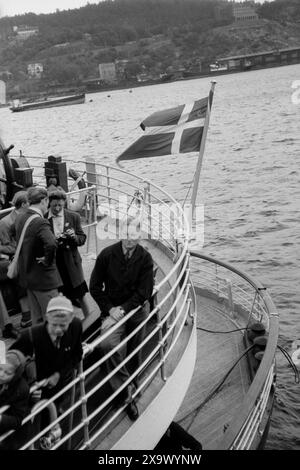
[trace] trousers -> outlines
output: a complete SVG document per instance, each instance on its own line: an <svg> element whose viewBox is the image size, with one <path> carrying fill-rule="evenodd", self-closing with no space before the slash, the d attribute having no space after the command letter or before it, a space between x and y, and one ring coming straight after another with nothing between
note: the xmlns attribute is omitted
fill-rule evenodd
<svg viewBox="0 0 300 470"><path fill-rule="evenodd" d="M28 302L31 313L33 326L39 322L45 320L46 310L49 302L51 298L58 296L58 290L56 289L46 291L27 290Z"/></svg>
<svg viewBox="0 0 300 470"><path fill-rule="evenodd" d="M117 329L100 344L100 350L105 355L120 343L124 337L128 335L147 317L146 309L142 308L137 312L125 323ZM107 374L111 373L143 340L145 332L145 328L143 326L132 338L114 353L111 357L107 359L103 365ZM126 365L122 366L111 378L109 383L113 392L115 392L137 369L141 363L141 350L139 350Z"/></svg>

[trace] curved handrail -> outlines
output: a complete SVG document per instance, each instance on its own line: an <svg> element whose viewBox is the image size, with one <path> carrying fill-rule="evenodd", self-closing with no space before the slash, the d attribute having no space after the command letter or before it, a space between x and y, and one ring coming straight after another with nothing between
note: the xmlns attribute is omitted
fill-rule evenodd
<svg viewBox="0 0 300 470"><path fill-rule="evenodd" d="M235 415L236 417L232 423L230 423L223 440L220 444L219 449L222 450L233 448L235 439L255 406L258 397L268 377L270 370L274 364L275 355L277 346L279 327L279 319L273 302L269 295L264 289L263 285L258 281L229 264L215 259L209 256L203 255L195 251L190 251L191 256L199 259L203 259L210 262L223 267L235 273L249 283L264 300L269 316L269 333L268 340L262 360L248 391L239 410Z"/></svg>
<svg viewBox="0 0 300 470"><path fill-rule="evenodd" d="M276 312L276 308L270 296L266 290L267 288L263 286L263 285L260 281L255 279L249 275L239 270L232 265L228 263L221 261L209 256L205 255L191 249L190 255L210 262L223 267L233 272L246 281L250 284L263 299L266 305L268 312L271 313Z"/></svg>

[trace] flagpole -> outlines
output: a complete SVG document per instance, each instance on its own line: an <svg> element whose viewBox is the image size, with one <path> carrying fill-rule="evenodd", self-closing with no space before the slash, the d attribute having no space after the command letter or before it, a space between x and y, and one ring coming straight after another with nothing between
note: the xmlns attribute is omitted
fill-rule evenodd
<svg viewBox="0 0 300 470"><path fill-rule="evenodd" d="M197 164L194 177L193 188L191 199L191 215L193 220L195 208L198 189L201 170L206 140L209 124L211 109L213 99L214 89L217 81L211 81L211 88L209 93L207 110L204 125L199 152Z"/></svg>

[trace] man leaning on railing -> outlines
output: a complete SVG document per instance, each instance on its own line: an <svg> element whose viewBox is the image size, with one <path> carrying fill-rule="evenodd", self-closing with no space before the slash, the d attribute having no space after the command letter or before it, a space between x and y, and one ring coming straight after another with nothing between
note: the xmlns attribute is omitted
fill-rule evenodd
<svg viewBox="0 0 300 470"><path fill-rule="evenodd" d="M139 222L130 217L122 225L122 240L104 249L97 258L90 280L90 292L100 308L103 320L102 331L119 321L129 312L140 306L138 311L104 340L100 346L101 351L106 354L118 345L124 337L131 333L147 316L146 310L142 305L151 297L153 289L153 262L151 254L139 244L141 233ZM119 349L105 361L106 373L110 374L143 340L143 329L141 329L128 341L127 346ZM140 365L140 353L136 353L129 362L128 367L124 365L112 376L109 382L113 392L117 391L128 379ZM135 388L131 383L122 394L121 400L127 405L126 410L130 420L136 420L139 414L136 404L132 397Z"/></svg>
<svg viewBox="0 0 300 470"><path fill-rule="evenodd" d="M82 325L80 320L73 315L73 307L71 301L62 295L52 298L48 304L45 323L37 325L22 332L21 336L12 346L12 348L19 350L26 356L35 357L36 371L36 378L38 381L47 378L47 383L42 392L42 398L49 398L53 396L62 388L67 384L72 377L73 371L78 365L82 357Z"/></svg>

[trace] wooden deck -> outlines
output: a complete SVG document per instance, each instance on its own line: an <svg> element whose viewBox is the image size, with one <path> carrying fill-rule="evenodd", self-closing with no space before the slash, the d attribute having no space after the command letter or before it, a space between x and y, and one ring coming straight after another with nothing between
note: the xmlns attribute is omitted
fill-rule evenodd
<svg viewBox="0 0 300 470"><path fill-rule="evenodd" d="M204 449L213 450L218 449L218 444L222 439L227 428L236 411L241 404L250 384L247 361L243 358L233 370L219 390L207 403L203 403L224 377L227 372L244 350L242 332L238 332L226 334L215 334L197 330L197 358L192 381L187 394L175 420L200 442ZM210 299L197 295L197 326L214 331L229 331L237 328L236 324L232 321L216 300Z"/></svg>

